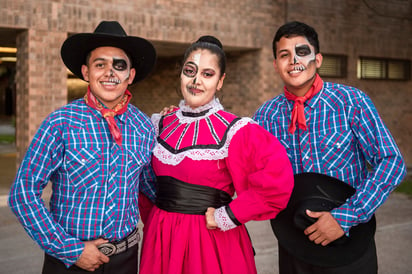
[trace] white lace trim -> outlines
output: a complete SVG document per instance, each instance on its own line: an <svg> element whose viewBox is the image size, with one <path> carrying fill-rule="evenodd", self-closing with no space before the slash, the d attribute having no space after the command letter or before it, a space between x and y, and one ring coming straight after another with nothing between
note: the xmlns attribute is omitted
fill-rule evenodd
<svg viewBox="0 0 412 274"><path fill-rule="evenodd" d="M216 98L207 104L202 106L195 109L193 109L186 105L184 100L181 100L179 104L179 108L176 113L177 118L178 117L179 121L181 124L185 124L193 122L207 117L219 111L224 109L222 105L220 103L218 98ZM159 135L159 122L162 117L163 116L159 113L155 113L151 115L151 120L154 125L156 134ZM183 112L200 113L206 110L210 110L205 115L196 117L191 117L185 116L181 113Z"/></svg>
<svg viewBox="0 0 412 274"><path fill-rule="evenodd" d="M236 227L238 226L231 220L226 211L225 206L224 206L215 210L214 215L215 220L219 229L223 231L227 231Z"/></svg>
<svg viewBox="0 0 412 274"><path fill-rule="evenodd" d="M203 119L219 111L224 109L222 105L220 103L218 98L215 98L215 99L208 103L195 109L193 109L186 105L184 100L181 100L179 104L179 108L176 113L176 115L178 118L180 123L185 124L193 122L198 120ZM184 117L183 112L194 113L200 113L207 110L210 110L204 115L196 117L185 116Z"/></svg>
<svg viewBox="0 0 412 274"><path fill-rule="evenodd" d="M159 113L154 113L153 115L152 113L151 120L154 126L156 135L157 137L159 134L159 122L162 117L163 116Z"/></svg>
<svg viewBox="0 0 412 274"><path fill-rule="evenodd" d="M237 132L239 130L249 123L256 123L250 118L244 117L235 123L229 130L225 144L219 149L193 149L181 152L182 153L175 154L171 152L165 148L159 143L157 143L154 149L153 154L158 160L165 164L172 165L174 166L179 164L183 159L187 157L193 160L218 160L226 158L228 155L228 149L231 141L233 137Z"/></svg>

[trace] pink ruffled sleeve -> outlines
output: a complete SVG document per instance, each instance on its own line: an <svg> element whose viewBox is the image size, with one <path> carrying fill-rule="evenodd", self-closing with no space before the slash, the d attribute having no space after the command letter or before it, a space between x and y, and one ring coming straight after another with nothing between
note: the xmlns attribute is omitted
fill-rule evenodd
<svg viewBox="0 0 412 274"><path fill-rule="evenodd" d="M237 196L229 205L237 220L241 223L245 223L251 220L263 220L275 218L279 212L285 208L289 200L293 187L293 171L285 149L275 137L260 126L256 124L248 124L239 130L232 139L230 143L227 161L227 165L232 176Z"/></svg>

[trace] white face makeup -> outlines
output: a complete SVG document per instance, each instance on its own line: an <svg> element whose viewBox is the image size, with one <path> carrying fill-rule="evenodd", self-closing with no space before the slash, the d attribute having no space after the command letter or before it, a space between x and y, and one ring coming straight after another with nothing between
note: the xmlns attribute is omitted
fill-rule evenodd
<svg viewBox="0 0 412 274"><path fill-rule="evenodd" d="M276 55L277 57L274 62L275 69L285 84L288 90L298 96L303 96L311 86L315 77L317 68L321 67L322 61L322 57L320 53L317 54L314 47L309 42L306 37L300 36L295 36L291 37L282 37L277 43L277 50Z"/></svg>
<svg viewBox="0 0 412 274"><path fill-rule="evenodd" d="M200 60L201 56L201 53L197 53L195 54L194 54L193 58L193 62L197 65L199 65Z"/></svg>
<svg viewBox="0 0 412 274"><path fill-rule="evenodd" d="M192 78L193 78L193 84L196 84L197 78L196 76L198 72L199 62L200 64L201 53L195 53L192 58L193 61L191 61L186 64L185 63L185 67L182 72L185 76Z"/></svg>
<svg viewBox="0 0 412 274"><path fill-rule="evenodd" d="M296 44L295 47L294 64L300 64L294 68L297 70L304 71L309 65L310 63L315 61L315 54L314 52L309 45L310 44Z"/></svg>
<svg viewBox="0 0 412 274"><path fill-rule="evenodd" d="M130 72L128 63L125 59L114 57L112 60L112 67L110 70L110 76L111 78L118 74L119 78L124 78L122 79L114 79L112 80L119 83L127 81L130 75Z"/></svg>
<svg viewBox="0 0 412 274"><path fill-rule="evenodd" d="M187 105L193 108L199 107L208 103L213 99L216 92L222 87L224 76L220 77L220 70L217 56L208 50L199 49L190 54L185 63L181 73L181 91Z"/></svg>
<svg viewBox="0 0 412 274"><path fill-rule="evenodd" d="M88 65L82 65L82 73L85 80L89 82L89 85L92 92L99 100L109 108L113 107L121 100L128 85L132 83L135 75L135 69L131 67L131 63L126 53L122 49L111 47L99 47L92 51L88 60Z"/></svg>

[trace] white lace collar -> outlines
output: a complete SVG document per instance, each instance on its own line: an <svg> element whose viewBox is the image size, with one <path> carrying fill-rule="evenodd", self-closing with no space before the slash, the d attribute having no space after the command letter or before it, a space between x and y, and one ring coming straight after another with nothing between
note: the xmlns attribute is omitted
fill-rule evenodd
<svg viewBox="0 0 412 274"><path fill-rule="evenodd" d="M219 111L224 109L222 105L220 103L218 98L214 98L213 100L206 104L197 108L193 109L187 105L186 105L184 100L181 100L179 104L179 108L176 113L176 115L181 123L190 123L198 120L203 119Z"/></svg>

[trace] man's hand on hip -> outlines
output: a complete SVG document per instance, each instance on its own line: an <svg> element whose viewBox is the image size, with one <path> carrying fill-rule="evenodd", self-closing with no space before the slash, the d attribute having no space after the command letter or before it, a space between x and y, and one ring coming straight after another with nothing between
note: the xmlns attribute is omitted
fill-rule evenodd
<svg viewBox="0 0 412 274"><path fill-rule="evenodd" d="M104 239L95 239L97 240L87 241L84 242L85 246L83 251L78 259L75 264L77 266L88 271L94 271L98 268L103 264L109 262L110 258L99 251L98 246L104 243L107 243L108 241Z"/></svg>

